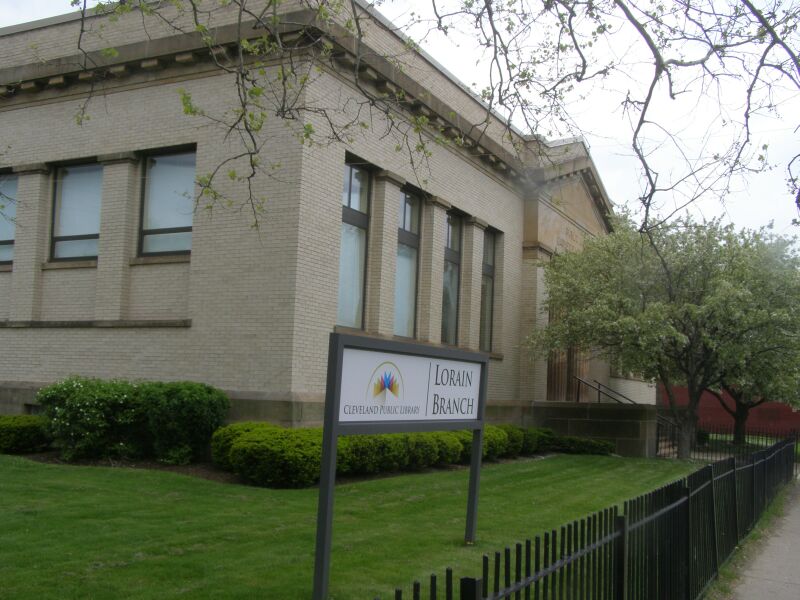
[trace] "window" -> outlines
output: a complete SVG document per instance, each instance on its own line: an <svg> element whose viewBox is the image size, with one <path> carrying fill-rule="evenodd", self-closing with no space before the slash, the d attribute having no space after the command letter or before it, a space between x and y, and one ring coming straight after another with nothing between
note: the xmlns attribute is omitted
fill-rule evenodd
<svg viewBox="0 0 800 600"><path fill-rule="evenodd" d="M369 201L370 185L369 172L363 168L348 164L344 170L344 183L342 197L342 215L337 324L355 328L363 328L363 312Z"/></svg>
<svg viewBox="0 0 800 600"><path fill-rule="evenodd" d="M150 156L146 158L144 170L144 190L140 234L140 255L185 254L191 251L192 219L194 210L195 152L185 152L173 154Z"/></svg>
<svg viewBox="0 0 800 600"><path fill-rule="evenodd" d="M97 257L100 223L103 167L99 163L58 168L56 177L51 258L57 260L92 259Z"/></svg>
<svg viewBox="0 0 800 600"><path fill-rule="evenodd" d="M399 217L397 258L396 267L394 329L395 336L414 337L415 333L417 286L417 277L419 246L420 200L418 196L403 192L400 199L400 213Z"/></svg>
<svg viewBox="0 0 800 600"><path fill-rule="evenodd" d="M493 312L495 255L496 237L495 233L487 230L484 235L481 293L480 330L479 349L485 352L490 352L492 348L492 328Z"/></svg>
<svg viewBox="0 0 800 600"><path fill-rule="evenodd" d="M0 264L9 264L13 261L14 253L15 228L17 189L17 180L16 176L4 175L0 174Z"/></svg>
<svg viewBox="0 0 800 600"><path fill-rule="evenodd" d="M460 268L461 259L460 254L461 246L462 218L454 214L447 214L447 225L445 251L442 312L442 342L446 344L457 345L458 312L459 298Z"/></svg>

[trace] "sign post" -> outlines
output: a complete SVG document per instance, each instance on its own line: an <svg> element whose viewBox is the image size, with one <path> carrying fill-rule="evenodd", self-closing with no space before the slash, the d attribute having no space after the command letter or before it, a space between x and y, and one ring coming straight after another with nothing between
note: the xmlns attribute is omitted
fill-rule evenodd
<svg viewBox="0 0 800 600"><path fill-rule="evenodd" d="M327 600L328 590L336 466L337 440L340 435L412 432L467 429L473 431L465 536L465 543L470 544L475 540L488 366L488 355L449 348L430 347L425 345L334 333L330 338L317 527L313 600Z"/></svg>

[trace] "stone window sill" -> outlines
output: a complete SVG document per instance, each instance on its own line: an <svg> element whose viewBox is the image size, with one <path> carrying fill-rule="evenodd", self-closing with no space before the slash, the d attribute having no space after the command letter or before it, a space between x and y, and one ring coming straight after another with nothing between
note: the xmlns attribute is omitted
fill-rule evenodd
<svg viewBox="0 0 800 600"><path fill-rule="evenodd" d="M42 270L79 269L80 268L97 268L97 259L91 259L89 260L61 261L49 261L41 264Z"/></svg>
<svg viewBox="0 0 800 600"><path fill-rule="evenodd" d="M145 256L136 257L130 260L130 266L134 266L158 264L189 263L191 258L191 254L176 254L174 255L167 255Z"/></svg>
<svg viewBox="0 0 800 600"><path fill-rule="evenodd" d="M191 327L191 319L168 319L146 320L139 319L137 320L82 320L60 321L28 321L0 320L0 328L186 328Z"/></svg>

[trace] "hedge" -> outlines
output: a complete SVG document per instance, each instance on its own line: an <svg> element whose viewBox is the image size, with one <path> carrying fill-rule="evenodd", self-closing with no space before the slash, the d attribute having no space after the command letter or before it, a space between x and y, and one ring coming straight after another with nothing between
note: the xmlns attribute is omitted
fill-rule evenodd
<svg viewBox="0 0 800 600"><path fill-rule="evenodd" d="M545 451L555 437L555 433L551 430L546 428L527 428L522 431L523 435L523 444L521 453L526 456L535 454L538 452Z"/></svg>
<svg viewBox="0 0 800 600"><path fill-rule="evenodd" d="M137 383L121 380L107 380L73 377L41 389L37 395L38 402L43 406L49 432L64 458L68 460L83 458L154 458L163 462L180 464L205 458L208 454L208 446L212 433L222 424L229 405L227 397L220 391L208 385L191 382L157 382Z"/></svg>
<svg viewBox="0 0 800 600"><path fill-rule="evenodd" d="M211 440L211 454L212 462L221 469L230 471L232 468L229 455L232 444L240 437L244 434L256 430L268 428L269 429L278 429L278 426L263 422L239 422L218 428L213 434Z"/></svg>
<svg viewBox="0 0 800 600"><path fill-rule="evenodd" d="M613 453L616 447L613 444L605 441L581 438L572 436L553 436L542 450L571 454L586 454L607 455Z"/></svg>
<svg viewBox="0 0 800 600"><path fill-rule="evenodd" d="M522 454L524 442L524 430L516 426L508 424L498 426L507 434L507 443L506 448L502 455L505 458L514 458Z"/></svg>
<svg viewBox="0 0 800 600"><path fill-rule="evenodd" d="M322 449L322 438L320 429L273 429L257 429L244 434L235 440L230 450L229 459L234 471L246 481L253 484L270 487L307 487L317 482L319 478Z"/></svg>
<svg viewBox="0 0 800 600"><path fill-rule="evenodd" d="M322 450L322 428L285 429L266 423L243 422L226 426L216 431L212 439L212 458L219 467L233 471L248 483L273 487L302 487L315 484L319 478ZM411 471L457 463L469 463L471 453L473 431L463 431L345 436L339 438L337 448L337 475L358 476L401 471ZM487 460L546 451L574 453L608 454L614 449L609 443L566 436L556 436L550 429L522 429L511 425L499 426L487 425L484 429L483 455Z"/></svg>
<svg viewBox="0 0 800 600"><path fill-rule="evenodd" d="M152 437L153 449L153 456L162 461L174 464L186 464L193 461L205 460L209 459L209 443L214 432L225 420L229 406L228 398L223 392L209 385L192 382L156 382L139 384L139 392L142 406L146 412L148 434Z"/></svg>
<svg viewBox="0 0 800 600"><path fill-rule="evenodd" d="M35 452L46 449L50 444L50 437L47 432L47 419L41 416L27 415L13 415L11 416L0 416L0 453L10 453L8 454Z"/></svg>

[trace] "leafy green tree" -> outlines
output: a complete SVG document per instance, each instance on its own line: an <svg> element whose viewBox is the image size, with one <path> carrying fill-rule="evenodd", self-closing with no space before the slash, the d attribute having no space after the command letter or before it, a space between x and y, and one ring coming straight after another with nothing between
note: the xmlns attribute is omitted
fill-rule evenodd
<svg viewBox="0 0 800 600"><path fill-rule="evenodd" d="M757 335L767 337L789 319L782 314L778 317L771 307L775 298L765 293L760 312L751 308L757 282L747 283L764 251L765 235L750 231L737 231L716 221L699 223L686 219L643 233L622 219L609 236L587 240L582 251L555 256L544 269L549 292L547 308L561 316L533 335L531 342L541 350L577 346L601 353L623 372L635 372L664 384L674 420L680 425L679 456L688 458L697 427L697 408L704 390L720 388L733 364L741 366L737 379L728 374L729 382L743 382L747 371L748 340ZM688 388L688 405L684 411L677 406L672 388L678 384ZM793 291L787 290L787 297L800 300ZM781 298L781 307L789 301Z"/></svg>
<svg viewBox="0 0 800 600"><path fill-rule="evenodd" d="M751 410L767 401L782 402L796 406L800 405L800 262L787 240L761 232L752 236L741 249L740 271L736 276L742 283L734 292L741 295L737 303L739 310L726 316L741 334L730 341L721 349L722 373L720 389L710 390L734 420L734 443L743 444L746 440L746 423ZM723 399L722 390L726 391L735 404L731 409Z"/></svg>

